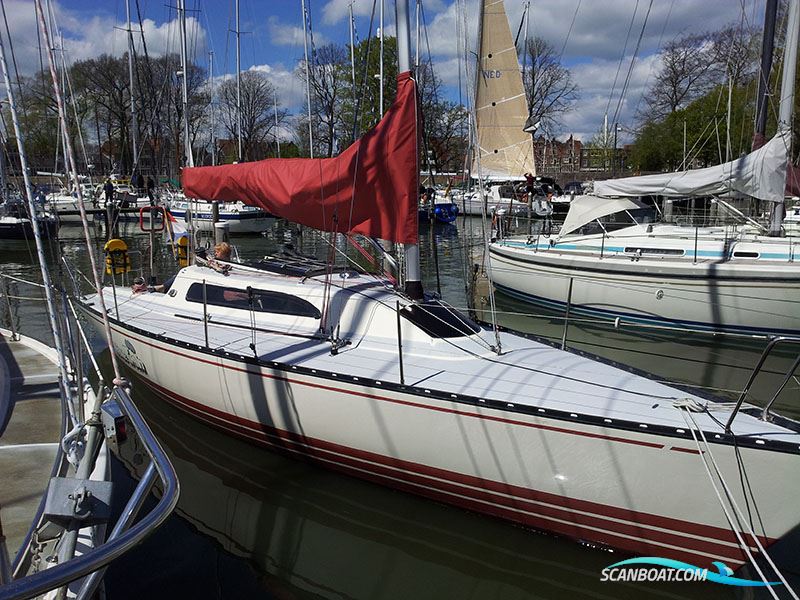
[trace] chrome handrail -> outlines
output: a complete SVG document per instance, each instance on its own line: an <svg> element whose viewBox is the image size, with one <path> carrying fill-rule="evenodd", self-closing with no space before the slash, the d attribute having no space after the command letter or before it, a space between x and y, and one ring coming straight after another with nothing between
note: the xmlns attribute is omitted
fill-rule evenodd
<svg viewBox="0 0 800 600"><path fill-rule="evenodd" d="M0 587L0 600L30 598L58 588L90 574L82 585L79 597L90 597L99 582L103 571L108 564L140 543L167 519L177 504L179 493L179 484L174 467L131 398L123 381L114 381L115 386L106 397L106 401L112 398L117 401L139 437L151 462L105 542L82 555L29 575L8 581ZM29 551L36 531L43 522L45 502L44 496L40 502L30 528L13 562L12 573L19 573L28 568L25 561L31 557ZM81 343L89 355L98 380L98 395L103 392L103 376L95 359L86 334L80 322L72 300L68 298L66 302L73 315ZM157 505L134 526L130 528L153 485L156 473L160 479L163 491ZM50 477L65 476L68 464L62 444L59 444ZM68 431L70 398L61 387L62 417L61 433ZM0 281L5 278L41 287L40 284L0 274ZM70 276L76 284L73 273L66 260Z"/></svg>
<svg viewBox="0 0 800 600"><path fill-rule="evenodd" d="M754 381L772 350L780 344L800 344L800 337L786 336L780 336L771 339L763 351L760 357L739 397L725 426L725 431L730 434L732 423L739 411ZM800 356L799 355L791 367L787 372L782 383L777 390L762 412L762 419L767 420L769 416L769 410L779 394L784 388L797 368L800 364Z"/></svg>
<svg viewBox="0 0 800 600"><path fill-rule="evenodd" d="M118 385L112 393L133 425L141 440L163 485L163 492L156 506L132 527L114 537L118 532L117 527L105 543L81 556L11 582L0 588L0 600L20 600L39 595L58 588L96 571L104 567L140 543L167 519L177 504L179 493L179 484L176 472L165 452L126 391ZM153 483L152 477L143 477L136 489L121 519L126 524L133 520L135 513L130 509L139 507L143 498Z"/></svg>

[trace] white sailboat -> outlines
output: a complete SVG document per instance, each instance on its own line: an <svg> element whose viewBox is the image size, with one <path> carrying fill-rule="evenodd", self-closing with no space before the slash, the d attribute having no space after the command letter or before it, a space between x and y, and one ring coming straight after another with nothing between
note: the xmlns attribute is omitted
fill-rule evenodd
<svg viewBox="0 0 800 600"><path fill-rule="evenodd" d="M573 312L623 319L630 322L704 330L758 334L795 334L800 331L800 262L800 246L797 239L731 231L724 228L679 227L660 223L636 223L629 212L641 207L632 198L649 195L677 197L736 195L783 204L791 134L794 77L800 22L800 11L793 1L789 19L778 133L763 147L739 159L709 168L595 182L594 195L575 198L558 237L512 236L490 244L494 283L499 289L524 300L556 307L570 305ZM618 221L613 230L602 219L614 216ZM619 229L619 219L630 225Z"/></svg>
<svg viewBox="0 0 800 600"><path fill-rule="evenodd" d="M213 232L215 213L218 222L227 223L229 228L229 232L235 234L265 232L274 222L274 218L262 209L256 206L252 206L240 201L232 202L218 202L216 209L213 202L201 200L189 200L181 193L166 194L168 209L176 219L191 223L196 231Z"/></svg>
<svg viewBox="0 0 800 600"><path fill-rule="evenodd" d="M800 524L800 511L788 499L800 493L800 424L785 418L763 418L747 405L736 409L595 360L510 334L484 330L447 304L424 296L418 279L415 90L409 74L408 2L398 0L399 96L379 125L335 159L233 165L185 170L185 188L200 195L244 194L263 185L285 190L286 204L270 203L300 221L333 231L361 233L406 244L407 277L405 293L385 279L295 257L277 257L250 264L217 261L183 268L165 294L109 288L84 300L85 314L97 326L105 315L99 299L109 302L114 346L122 360L163 400L230 434L371 481L519 523L635 553L677 558L703 565L720 560L736 569L768 545L777 544ZM760 529L752 535L733 531L722 507L712 500L713 488L702 459L712 455L724 479L739 482L740 468L748 473L749 486L729 491L738 506L758 507ZM314 173L306 189L296 181L299 171ZM334 188L344 177L354 188ZM329 197L319 200L320 185L329 190Z"/></svg>

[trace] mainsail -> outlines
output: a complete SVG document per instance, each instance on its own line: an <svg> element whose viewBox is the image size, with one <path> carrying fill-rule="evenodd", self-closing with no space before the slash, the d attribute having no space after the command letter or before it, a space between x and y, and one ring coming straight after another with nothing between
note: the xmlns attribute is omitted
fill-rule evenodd
<svg viewBox="0 0 800 600"><path fill-rule="evenodd" d="M651 195L674 196L700 196L732 194L750 196L763 200L779 202L783 200L786 183L788 152L791 134L787 129L775 135L769 142L757 150L733 161L705 168L635 177L597 181L594 185L594 193L598 196L640 196Z"/></svg>
<svg viewBox="0 0 800 600"><path fill-rule="evenodd" d="M483 0L481 14L480 44L475 103L478 146L472 168L473 174L490 179L521 179L525 173L535 174L532 138L530 134L523 131L529 113L516 51L504 6L503 0Z"/></svg>
<svg viewBox="0 0 800 600"><path fill-rule="evenodd" d="M416 244L418 236L418 201L417 108L416 87L409 71L399 74L396 99L379 124L336 157L320 159L268 159L256 162L210 167L187 168L183 171L182 182L185 195L189 198L226 201L239 201L260 207L277 216L324 231L360 234L406 244Z"/></svg>

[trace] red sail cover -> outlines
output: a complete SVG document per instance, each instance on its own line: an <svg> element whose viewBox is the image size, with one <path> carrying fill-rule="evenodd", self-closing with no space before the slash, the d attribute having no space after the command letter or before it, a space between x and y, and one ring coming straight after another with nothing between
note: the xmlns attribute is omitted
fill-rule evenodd
<svg viewBox="0 0 800 600"><path fill-rule="evenodd" d="M185 168L182 177L184 193L189 198L225 201L239 201L262 208L272 214L320 230L347 233L356 233L402 243L416 243L418 236L418 181L416 88L409 71L398 75L397 97L381 121L371 130L335 158L311 159L268 159L256 162L210 167Z"/></svg>

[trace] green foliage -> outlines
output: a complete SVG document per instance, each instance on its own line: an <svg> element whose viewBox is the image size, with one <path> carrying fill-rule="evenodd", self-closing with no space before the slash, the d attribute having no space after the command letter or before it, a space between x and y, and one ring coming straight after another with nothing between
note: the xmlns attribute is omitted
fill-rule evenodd
<svg viewBox="0 0 800 600"><path fill-rule="evenodd" d="M685 109L673 111L660 121L648 121L642 127L636 139L630 159L631 166L638 171L668 171L680 169L683 164L683 149L684 121L686 125L687 164L694 168L704 167L725 162L728 136L727 125L727 86L718 86L691 103ZM731 100L730 160L750 151L753 130L753 90L749 84L733 88Z"/></svg>

